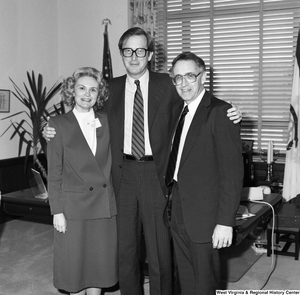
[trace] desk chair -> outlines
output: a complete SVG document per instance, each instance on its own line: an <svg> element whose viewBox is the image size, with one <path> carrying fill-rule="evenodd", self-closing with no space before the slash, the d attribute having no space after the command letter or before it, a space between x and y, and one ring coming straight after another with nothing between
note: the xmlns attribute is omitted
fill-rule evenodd
<svg viewBox="0 0 300 295"><path fill-rule="evenodd" d="M295 257L295 260L299 260L299 248L300 232L300 228L284 227L275 227L274 232L276 235L276 244L277 244L281 241L285 242L285 244L282 250L274 250L274 254L281 255L290 256ZM267 256L271 256L271 249L272 245L271 241L272 237L272 229L269 223L267 231ZM288 252L289 249L292 243L295 243L295 252Z"/></svg>

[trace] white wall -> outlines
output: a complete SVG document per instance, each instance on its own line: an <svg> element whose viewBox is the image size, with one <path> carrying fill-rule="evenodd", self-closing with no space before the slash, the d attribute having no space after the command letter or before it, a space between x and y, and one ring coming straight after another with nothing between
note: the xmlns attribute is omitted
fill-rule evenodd
<svg viewBox="0 0 300 295"><path fill-rule="evenodd" d="M117 76L125 73L117 46L120 35L128 28L128 0L12 0L0 0L0 9L1 13L0 24L0 89L14 90L9 79L10 76L21 88L23 82L27 82L26 72L32 70L43 75L45 85L49 89L59 77L65 77L73 73L76 68L83 66L92 66L102 70L103 41L104 26L101 21L106 18L110 18L112 25L108 25L110 47L111 51L113 68L113 75ZM9 140L13 131L9 131L0 138L0 159L13 158L18 156L18 138ZM11 93L11 100L10 113L0 113L0 137L9 126L10 120L1 120L2 118L26 109ZM22 118L27 119L26 115L19 115L11 119L19 122ZM59 95L54 100L59 101Z"/></svg>
<svg viewBox="0 0 300 295"><path fill-rule="evenodd" d="M59 29L58 33L59 55L59 70L61 74L68 75L77 68L83 66L92 66L102 70L103 44L103 34L105 26L102 23L103 19L107 18L111 20L111 25L108 25L109 41L112 58L113 68L113 75L118 76L125 73L124 68L121 62L117 45L120 37L124 31L128 28L127 0L90 0L86 1L78 0L60 0L58 3L58 17Z"/></svg>

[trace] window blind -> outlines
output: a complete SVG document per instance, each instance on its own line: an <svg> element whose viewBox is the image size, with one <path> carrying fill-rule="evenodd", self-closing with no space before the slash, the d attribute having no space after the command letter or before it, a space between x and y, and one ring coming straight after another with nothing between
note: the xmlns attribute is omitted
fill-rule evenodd
<svg viewBox="0 0 300 295"><path fill-rule="evenodd" d="M254 140L254 150L266 149L268 141L273 140L275 149L285 151L288 133L289 107L291 99L294 58L300 19L300 0L158 0L158 34L156 38L155 59L156 70L160 72L167 72L171 65L172 60L180 53L184 51L191 51L203 58L207 66L208 77L205 88L219 98L237 104L243 112L242 133L242 138Z"/></svg>

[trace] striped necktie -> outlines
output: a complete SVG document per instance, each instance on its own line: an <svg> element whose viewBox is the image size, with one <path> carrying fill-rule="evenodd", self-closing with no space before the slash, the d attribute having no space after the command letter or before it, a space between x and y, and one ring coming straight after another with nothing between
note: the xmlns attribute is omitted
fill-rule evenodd
<svg viewBox="0 0 300 295"><path fill-rule="evenodd" d="M186 114L188 113L188 106L185 106L185 107L181 115L178 123L173 141L172 149L170 154L169 161L166 174L165 181L166 185L168 186L172 183L174 175L176 164L178 152L180 141L182 131Z"/></svg>
<svg viewBox="0 0 300 295"><path fill-rule="evenodd" d="M140 82L139 80L135 80L135 84L137 85L137 89L135 93L134 101L133 114L132 138L132 154L138 159L139 159L145 155L144 131L144 119L143 98L142 93L140 87Z"/></svg>

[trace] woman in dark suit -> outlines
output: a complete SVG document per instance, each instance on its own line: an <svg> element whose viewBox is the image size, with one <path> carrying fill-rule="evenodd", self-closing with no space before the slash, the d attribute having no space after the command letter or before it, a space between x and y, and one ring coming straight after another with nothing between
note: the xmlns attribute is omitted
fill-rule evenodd
<svg viewBox="0 0 300 295"><path fill-rule="evenodd" d="M115 198L111 178L111 156L109 130L106 112L102 111L103 104L108 96L107 86L100 72L93 68L88 67L78 69L73 75L65 80L62 87L61 94L63 101L73 109L66 114L49 119L49 125L56 128L56 137L48 143L48 182L49 198L54 227L54 287L75 294L101 295L101 288L115 285L118 281L117 272L117 253L116 208Z"/></svg>

